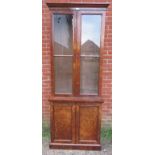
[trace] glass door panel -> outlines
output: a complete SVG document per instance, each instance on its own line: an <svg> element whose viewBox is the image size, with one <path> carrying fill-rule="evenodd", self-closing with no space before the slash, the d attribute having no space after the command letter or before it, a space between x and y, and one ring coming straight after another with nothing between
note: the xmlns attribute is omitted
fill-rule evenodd
<svg viewBox="0 0 155 155"><path fill-rule="evenodd" d="M82 15L81 18L81 28L82 26L81 35L81 46L80 63L81 61L80 68L80 94L83 95L98 95L99 67L99 62L100 44L101 26L101 15Z"/></svg>
<svg viewBox="0 0 155 155"><path fill-rule="evenodd" d="M72 84L73 64L72 60L73 54L73 15L69 14L54 14L54 62L55 88L55 93L58 94L72 94Z"/></svg>

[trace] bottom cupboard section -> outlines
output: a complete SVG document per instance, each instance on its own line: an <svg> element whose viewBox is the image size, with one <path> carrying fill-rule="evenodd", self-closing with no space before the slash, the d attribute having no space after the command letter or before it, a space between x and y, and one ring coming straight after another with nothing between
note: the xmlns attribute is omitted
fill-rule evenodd
<svg viewBox="0 0 155 155"><path fill-rule="evenodd" d="M76 149L91 149L98 150L101 148L100 143L100 139L101 119L101 104L99 103L89 103L83 102L85 103L59 102L52 102L51 105L51 141L50 146L51 148Z"/></svg>

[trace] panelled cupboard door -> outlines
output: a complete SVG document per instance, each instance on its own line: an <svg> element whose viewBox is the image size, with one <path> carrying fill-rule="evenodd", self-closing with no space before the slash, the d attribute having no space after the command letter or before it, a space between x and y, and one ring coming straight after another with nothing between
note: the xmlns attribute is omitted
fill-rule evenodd
<svg viewBox="0 0 155 155"><path fill-rule="evenodd" d="M51 132L52 138L52 142L55 143L74 143L75 141L75 132L74 134L75 126L74 128L75 122L75 108L74 104L70 103L55 103L57 104L53 104L51 108L52 112L51 120L52 122L52 134Z"/></svg>
<svg viewBox="0 0 155 155"><path fill-rule="evenodd" d="M100 104L91 104L87 103L89 104L79 104L77 107L77 116L76 120L78 132L77 133L77 143L82 144L100 144Z"/></svg>

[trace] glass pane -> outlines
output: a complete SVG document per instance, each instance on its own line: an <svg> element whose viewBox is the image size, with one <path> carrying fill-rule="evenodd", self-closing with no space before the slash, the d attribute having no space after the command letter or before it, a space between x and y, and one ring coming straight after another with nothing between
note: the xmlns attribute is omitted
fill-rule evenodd
<svg viewBox="0 0 155 155"><path fill-rule="evenodd" d="M73 15L67 15L55 14L54 17L54 54L57 55L66 55L71 54L73 53L72 42L72 38L73 34L72 36L73 28L72 23Z"/></svg>
<svg viewBox="0 0 155 155"><path fill-rule="evenodd" d="M72 92L72 57L68 57L69 56L65 57L55 57L54 65L55 69L55 93L58 94L64 93L65 94L71 94Z"/></svg>
<svg viewBox="0 0 155 155"><path fill-rule="evenodd" d="M85 95L97 95L98 93L99 67L99 57L100 45L101 27L101 15L82 15L82 21L81 48L81 54L80 77L80 94Z"/></svg>
<svg viewBox="0 0 155 155"><path fill-rule="evenodd" d="M82 26L81 43L81 55L99 55L100 45L101 26L101 15L82 15Z"/></svg>
<svg viewBox="0 0 155 155"><path fill-rule="evenodd" d="M99 66L99 58L95 57L81 57L81 67L80 65L81 69L80 82L80 94L85 95L97 95L98 93L98 82Z"/></svg>

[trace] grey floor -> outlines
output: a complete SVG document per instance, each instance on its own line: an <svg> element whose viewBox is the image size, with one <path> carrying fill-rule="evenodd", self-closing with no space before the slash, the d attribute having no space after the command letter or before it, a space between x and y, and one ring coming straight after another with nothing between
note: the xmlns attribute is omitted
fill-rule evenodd
<svg viewBox="0 0 155 155"><path fill-rule="evenodd" d="M43 148L42 152L43 151L42 155L112 155L112 144L104 144L103 146L104 150L103 148L102 151L87 151L71 150L55 150L49 149L48 144L49 144L48 141L43 140Z"/></svg>

